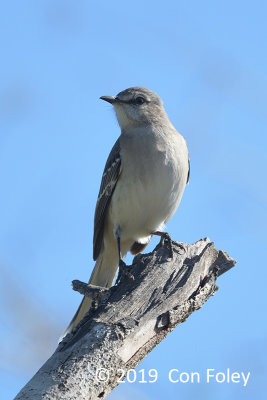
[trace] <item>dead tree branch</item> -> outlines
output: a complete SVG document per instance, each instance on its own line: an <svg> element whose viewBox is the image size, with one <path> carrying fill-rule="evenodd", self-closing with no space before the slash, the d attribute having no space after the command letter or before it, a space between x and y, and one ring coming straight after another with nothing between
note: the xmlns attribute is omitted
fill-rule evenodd
<svg viewBox="0 0 267 400"><path fill-rule="evenodd" d="M184 322L191 313L201 308L205 301L217 291L216 278L234 266L235 261L223 251L218 251L209 239L203 239L191 245L173 242L174 253L173 258L169 260L169 250L166 244L159 244L152 253L136 256L130 270L135 280L124 277L118 285L107 291L98 291L97 287L86 289L87 285L74 281L75 289L83 293L93 294L99 302L98 308L93 308L79 325L75 333L67 336L47 362L41 368L15 398L17 400L30 400L58 399L62 400L103 399L119 382L122 372L136 367L147 354L175 328L179 323Z"/></svg>

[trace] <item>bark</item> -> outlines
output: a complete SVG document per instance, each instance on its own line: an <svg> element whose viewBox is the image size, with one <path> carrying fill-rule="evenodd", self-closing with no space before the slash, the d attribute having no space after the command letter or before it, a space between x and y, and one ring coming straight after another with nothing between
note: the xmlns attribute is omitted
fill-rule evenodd
<svg viewBox="0 0 267 400"><path fill-rule="evenodd" d="M123 372L135 368L151 350L171 332L179 323L184 322L191 313L201 308L205 301L218 290L216 283L216 278L234 266L235 261L223 251L218 251L210 240L206 238L191 245L182 243L173 242L173 259L169 258L170 251L166 242L161 242L152 253L136 256L131 267L131 273L134 279L124 276L118 285L106 291L97 292L97 287L88 288L89 294L96 293L95 298L98 303L85 317L73 334L67 336L50 358L20 392L15 399L20 400L32 399L36 400L53 399L68 400L80 399L92 400L105 398L119 382ZM86 285L75 281L74 285L76 290L86 294Z"/></svg>

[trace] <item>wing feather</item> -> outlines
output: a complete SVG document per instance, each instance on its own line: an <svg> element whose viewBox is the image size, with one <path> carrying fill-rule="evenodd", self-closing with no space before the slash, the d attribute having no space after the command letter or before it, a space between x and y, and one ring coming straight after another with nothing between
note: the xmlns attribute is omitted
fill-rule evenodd
<svg viewBox="0 0 267 400"><path fill-rule="evenodd" d="M95 261L98 257L101 249L103 239L104 227L105 219L107 211L111 198L119 177L121 169L120 146L120 140L118 139L114 145L107 160L102 177L99 193L96 205L94 221L94 228L93 251L93 257Z"/></svg>
<svg viewBox="0 0 267 400"><path fill-rule="evenodd" d="M188 156L188 172L186 185L187 184L189 183L190 173L190 159Z"/></svg>

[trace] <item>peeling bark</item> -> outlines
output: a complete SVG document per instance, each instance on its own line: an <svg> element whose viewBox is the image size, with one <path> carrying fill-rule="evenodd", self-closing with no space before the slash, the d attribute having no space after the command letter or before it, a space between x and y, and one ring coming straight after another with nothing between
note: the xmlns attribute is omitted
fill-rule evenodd
<svg viewBox="0 0 267 400"><path fill-rule="evenodd" d="M180 323L185 321L191 313L201 308L205 301L218 290L216 283L216 278L234 266L235 261L223 251L218 251L207 237L191 245L182 243L173 242L174 257L170 260L168 246L160 243L153 252L136 256L131 267L131 273L135 280L124 277L118 285L106 291L98 291L97 287L87 288L85 284L74 280L75 289L85 294L93 294L99 303L98 307L93 308L80 323L74 333L67 336L50 358L14 399L19 400L59 399L64 400L84 399L88 400L103 399L117 386L120 375L120 369L125 371L136 367L151 350L161 341Z"/></svg>

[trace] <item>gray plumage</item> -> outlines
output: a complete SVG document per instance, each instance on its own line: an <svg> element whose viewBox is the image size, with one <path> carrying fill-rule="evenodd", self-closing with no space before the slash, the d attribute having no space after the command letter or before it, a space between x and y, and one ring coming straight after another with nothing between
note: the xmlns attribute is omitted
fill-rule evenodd
<svg viewBox="0 0 267 400"><path fill-rule="evenodd" d="M118 256L116 240L120 239L121 253L123 258L129 250L133 255L143 250L150 240L153 232L161 231L177 209L190 175L190 162L186 143L184 139L175 129L171 123L163 107L162 100L153 91L140 87L133 87L120 92L116 97L106 96L100 97L114 106L119 124L121 128L121 134L113 147L106 163L102 178L95 212L94 225L94 247L93 256L96 261L89 283L99 286L111 287L118 268ZM92 301L85 297L63 336L74 328L89 309Z"/></svg>
<svg viewBox="0 0 267 400"><path fill-rule="evenodd" d="M105 217L111 197L116 185L120 172L121 163L120 152L120 143L119 138L114 145L107 160L103 174L95 210L94 225L93 252L93 259L96 260L99 255L101 248L103 237Z"/></svg>

